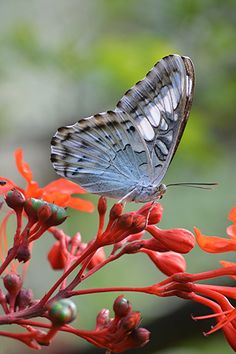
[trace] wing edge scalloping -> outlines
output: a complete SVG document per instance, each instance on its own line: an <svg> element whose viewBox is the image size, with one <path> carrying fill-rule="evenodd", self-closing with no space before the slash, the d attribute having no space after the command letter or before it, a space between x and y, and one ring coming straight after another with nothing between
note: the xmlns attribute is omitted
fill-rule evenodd
<svg viewBox="0 0 236 354"><path fill-rule="evenodd" d="M136 105L136 110L140 110L144 117L147 117L147 113L145 112L140 104L138 99L133 96L132 91L133 93L140 96L146 93L141 91L147 91L147 97L151 98L148 90L146 90L145 84L142 88L142 83L147 83L151 91L154 91L154 94L161 94L161 87L168 86L164 80L165 76L160 74L164 69L172 89L177 88L178 96L178 100L176 108L174 108L174 103L171 95L168 91L168 96L169 104L172 108L172 114L177 110L182 100L186 97L187 105L189 112L191 105L194 86L193 84L187 98L188 84L185 77L184 89L181 88L181 84L183 73L184 72L186 76L190 76L194 84L194 69L193 64L190 58L176 54L171 54L159 60L147 74L143 79L139 81L129 89L128 89L118 102L116 107L116 111L123 111L129 113L135 112L134 107ZM183 118L178 131L179 137L176 138L176 148L170 153L169 164L172 159L179 144L180 139L182 135L188 118L188 114L186 114L186 107L183 110ZM178 84L174 75L170 79L170 73L175 71L180 73L181 80ZM154 151L155 144L149 144L147 140L146 141L150 154ZM160 131L160 122L156 128L152 123L152 127L155 131L156 136L158 130ZM152 162L153 158L151 157L152 166L155 170L155 163ZM164 106L162 111L167 113L167 108ZM161 112L159 108L160 114L160 121L161 123ZM157 135L155 139L155 136L153 141L157 141ZM165 65L168 65L168 70L166 70ZM131 117L136 123L135 117ZM157 68L160 64L160 69ZM156 158L161 162L158 157ZM191 99L190 103L189 95ZM134 104L131 104L133 100Z"/></svg>
<svg viewBox="0 0 236 354"><path fill-rule="evenodd" d="M157 176L153 181L154 184L157 179L161 181L163 178L176 152L183 134L186 125L188 120L192 103L193 99L193 95L195 86L195 73L194 66L192 60L188 57L184 56L180 56L184 64L184 67L187 75L185 76L191 76L192 80L191 93L190 91L188 95L186 95L186 99L185 104L183 110L183 119L182 119L178 130L176 142L168 160L165 164L165 168L162 169L162 173ZM185 77L185 83L186 85L185 90L187 87L187 81Z"/></svg>
<svg viewBox="0 0 236 354"><path fill-rule="evenodd" d="M184 113L185 119L183 119L181 125L180 123L179 131L177 139L174 150L172 154L170 162L171 162L175 154L178 147L187 123L189 117L192 104L195 87L195 70L194 65L192 61L189 57L185 56L181 56L181 58L184 62L187 75L187 76L191 76L192 80L192 83L191 92L188 94L184 109Z"/></svg>
<svg viewBox="0 0 236 354"><path fill-rule="evenodd" d="M173 61L173 59L176 59L176 66L178 69L178 60L181 60L181 65L183 61L183 69L185 69L184 58L188 58L190 60L188 57L181 56L177 54L172 54L167 56L166 56L158 61L142 80L140 80L129 89L125 93L118 102L116 106L116 111L123 111L129 113L135 112L133 106L136 105L136 110L140 110L143 116L147 118L156 135L156 130L159 129L160 131L161 111L168 111L166 107L162 105L162 110L155 104L160 114L160 120L158 125L153 124L149 119L147 112L144 111L142 106L139 101L135 95L138 95L142 100L142 95L146 95L148 99L148 96L151 103L153 100L148 89L147 90L146 83L152 92L153 91L154 96L160 94L162 95L162 100L165 100L161 92L161 88L167 85L163 80L162 75L158 75L163 69L163 62ZM152 141L154 138L150 140L150 143L146 138L145 140L148 146L150 153L153 149ZM170 99L169 102L172 103L173 111L175 110L171 95L168 91L168 95ZM169 79L169 74L166 76L169 80L173 87L173 80ZM157 68L160 64L160 69ZM133 115L132 118L136 121ZM132 105L132 101L135 103ZM161 87L158 87L159 84Z"/></svg>
<svg viewBox="0 0 236 354"><path fill-rule="evenodd" d="M159 175L155 177L154 181L153 179L153 184L158 178L160 182L163 178L176 152L184 131L186 125L188 120L191 107L193 99L193 95L195 86L195 77L194 66L192 61L189 57L185 56L178 56L182 61L184 65L184 67L186 74L184 86L185 92L185 98L186 96L185 103L183 109L183 117L180 122L180 124L178 128L178 131L175 144L173 145L173 149L170 153L165 162L164 167ZM186 95L187 89L187 76L191 76L192 82L191 91L187 94ZM166 58L171 57L170 55ZM162 60L165 59L164 57Z"/></svg>

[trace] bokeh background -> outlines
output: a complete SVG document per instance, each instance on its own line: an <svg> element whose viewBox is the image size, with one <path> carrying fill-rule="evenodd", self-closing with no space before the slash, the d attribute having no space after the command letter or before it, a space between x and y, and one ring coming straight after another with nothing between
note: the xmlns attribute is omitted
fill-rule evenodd
<svg viewBox="0 0 236 354"><path fill-rule="evenodd" d="M42 186L56 177L49 160L51 137L58 127L75 122L78 118L113 108L125 91L144 76L157 60L166 55L173 53L191 56L196 68L196 89L191 115L179 148L165 178L165 183L190 182L218 182L219 186L211 191L205 191L180 187L170 188L162 203L165 210L161 224L162 228L183 227L193 230L195 224L205 233L223 235L228 224L227 215L230 209L235 203L235 175L236 171L235 154L236 145L235 140L236 123L235 114L236 92L236 2L232 0L112 0L15 0L5 1L1 0L0 6L0 175L13 179L20 184L22 180L17 174L13 157L14 149L19 146L24 149L25 157L33 169L35 178ZM132 301L134 308L143 313L143 325L152 330L152 341L148 346L134 352L141 353L181 354L214 353L232 353L221 334L215 334L208 338L203 338L202 331L208 329L210 324L192 322L191 312L204 314L207 309L200 309L177 299L159 299L132 293L125 295ZM162 277L143 256L129 256L105 270L83 286L146 285L159 281ZM40 297L59 275L52 272L47 263L46 253L54 240L46 237L36 245L26 284L32 288L36 297ZM78 300L79 317L76 324L81 328L93 328L97 312L103 307L111 309L113 300L117 294L106 294L85 297ZM79 229L86 241L95 235L97 224L97 215L79 214L69 210L71 216L64 227L70 235ZM218 259L235 260L235 255L230 253L221 257L204 253L197 247L187 258L189 272L197 272L218 267ZM70 335L61 335L50 348L43 348L42 353L54 353L75 352L92 353L93 347ZM1 339L0 353L26 353L32 353L20 343ZM85 196L96 203L97 197ZM136 209L137 205L130 205L129 209Z"/></svg>

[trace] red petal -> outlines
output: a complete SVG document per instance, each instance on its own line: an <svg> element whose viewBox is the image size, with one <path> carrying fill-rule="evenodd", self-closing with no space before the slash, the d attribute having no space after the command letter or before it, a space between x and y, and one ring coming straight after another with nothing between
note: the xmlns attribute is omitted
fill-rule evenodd
<svg viewBox="0 0 236 354"><path fill-rule="evenodd" d="M229 267L236 266L236 263L227 261L220 261L220 263L223 267L227 268L225 267ZM235 280L236 280L236 276L230 276Z"/></svg>
<svg viewBox="0 0 236 354"><path fill-rule="evenodd" d="M28 184L28 185L25 191L25 194L27 197L38 198L38 199L41 198L43 191L41 188L40 189L38 183L34 181L30 181Z"/></svg>
<svg viewBox="0 0 236 354"><path fill-rule="evenodd" d="M58 192L64 193L67 194L83 194L87 192L81 187L77 184L68 180L61 178L57 180L50 183L43 188L45 192L49 193Z"/></svg>
<svg viewBox="0 0 236 354"><path fill-rule="evenodd" d="M228 216L228 219L235 223L236 223L236 206L232 208Z"/></svg>
<svg viewBox="0 0 236 354"><path fill-rule="evenodd" d="M16 165L18 170L20 173L25 179L29 184L32 180L32 172L29 166L23 159L23 151L21 148L17 148L19 149L16 149L15 154Z"/></svg>
<svg viewBox="0 0 236 354"><path fill-rule="evenodd" d="M46 193L44 192L42 196L43 200L49 203L55 204L59 206L65 207L68 206L68 203L70 199L70 196L67 194L60 193L58 192L50 193Z"/></svg>
<svg viewBox="0 0 236 354"><path fill-rule="evenodd" d="M230 236L232 238L236 238L236 224L235 224L228 226L226 230L228 236Z"/></svg>
<svg viewBox="0 0 236 354"><path fill-rule="evenodd" d="M211 253L220 253L230 251L235 251L236 249L236 244L235 240L223 238L216 236L209 236L203 235L200 231L200 230L195 227L194 230L196 235L196 239L199 246L205 251Z"/></svg>
<svg viewBox="0 0 236 354"><path fill-rule="evenodd" d="M56 193L47 193L43 192L42 199L50 203L52 203L62 207L69 207L82 211L86 212L90 212L94 211L94 207L92 203L93 202L88 201L78 198L74 198L67 194L55 192Z"/></svg>
<svg viewBox="0 0 236 354"><path fill-rule="evenodd" d="M70 197L70 198L69 202L67 206L68 206L75 209L86 212L93 212L94 210L94 206L92 202L78 198L76 198Z"/></svg>

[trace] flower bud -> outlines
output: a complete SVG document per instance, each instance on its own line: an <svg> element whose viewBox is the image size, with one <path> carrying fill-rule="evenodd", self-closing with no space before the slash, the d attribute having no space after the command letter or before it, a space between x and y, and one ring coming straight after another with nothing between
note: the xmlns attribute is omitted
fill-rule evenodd
<svg viewBox="0 0 236 354"><path fill-rule="evenodd" d="M141 318L140 312L136 311L137 312L132 312L127 315L128 316L123 317L120 321L120 328L126 332L126 333L129 332L134 329L137 328L140 322Z"/></svg>
<svg viewBox="0 0 236 354"><path fill-rule="evenodd" d="M158 203L148 202L143 207L139 209L137 213L142 215L146 217L148 217L147 223L150 225L159 223L161 220L163 212L163 210L162 206Z"/></svg>
<svg viewBox="0 0 236 354"><path fill-rule="evenodd" d="M52 269L57 270L59 270L64 269L67 261L67 259L66 255L61 246L61 244L60 242L56 242L51 248L49 252L47 257Z"/></svg>
<svg viewBox="0 0 236 354"><path fill-rule="evenodd" d="M119 353L126 351L130 349L133 349L142 347L149 342L150 338L150 332L144 328L135 328L127 335L123 335L121 341L116 343L114 346L114 352Z"/></svg>
<svg viewBox="0 0 236 354"><path fill-rule="evenodd" d="M33 198L28 198L30 199L27 199L24 205L24 209L30 221L34 222L38 221L38 215L37 213L40 206L44 205L44 203L46 203L41 200Z"/></svg>
<svg viewBox="0 0 236 354"><path fill-rule="evenodd" d="M19 292L22 286L22 280L20 276L18 274L14 273L9 273L3 277L3 282L6 289L11 296L16 296Z"/></svg>
<svg viewBox="0 0 236 354"><path fill-rule="evenodd" d="M147 329L143 328L135 328L131 333L129 337L131 337L134 345L132 346L133 348L138 347L142 347L148 343L150 339L150 333Z"/></svg>
<svg viewBox="0 0 236 354"><path fill-rule="evenodd" d="M119 295L114 302L113 307L114 312L117 318L118 317L124 317L130 313L132 309L132 307L128 300L122 295Z"/></svg>
<svg viewBox="0 0 236 354"><path fill-rule="evenodd" d="M96 330L98 330L108 327L108 325L109 325L111 321L109 317L109 310L107 309L102 309L98 314L96 320Z"/></svg>
<svg viewBox="0 0 236 354"><path fill-rule="evenodd" d="M176 273L184 272L186 269L186 263L184 257L180 254L172 251L161 253L148 250L149 251L145 251L153 262L159 269L161 272L168 276L170 276Z"/></svg>
<svg viewBox="0 0 236 354"><path fill-rule="evenodd" d="M9 312L9 309L7 305L8 303L9 294L5 295L2 290L1 288L0 290L0 304L4 312L7 313Z"/></svg>
<svg viewBox="0 0 236 354"><path fill-rule="evenodd" d="M169 250L172 251L180 253L187 253L194 247L195 241L194 235L189 231L185 229L180 228L169 230L162 230L152 225L147 227L147 231L165 247Z"/></svg>
<svg viewBox="0 0 236 354"><path fill-rule="evenodd" d="M97 206L98 212L101 215L105 215L107 208L107 201L105 197L103 196L102 195L99 199L98 204L98 208Z"/></svg>
<svg viewBox="0 0 236 354"><path fill-rule="evenodd" d="M150 238L152 239L142 240L142 246L144 249L148 249L159 252L164 252L169 251L169 248L161 243L158 239L154 238Z"/></svg>
<svg viewBox="0 0 236 354"><path fill-rule="evenodd" d="M100 248L99 248L93 256L90 262L87 267L88 271L89 270L93 268L98 265L104 261L105 261L106 257L104 250L104 248L102 247Z"/></svg>
<svg viewBox="0 0 236 354"><path fill-rule="evenodd" d="M42 224L46 223L48 221L52 214L52 211L50 207L50 204L46 203L42 205L39 208L37 213L39 222Z"/></svg>
<svg viewBox="0 0 236 354"><path fill-rule="evenodd" d="M122 248L122 253L125 254L133 254L139 252L140 250L143 246L143 241L137 241L135 242L130 243L126 245L125 245L123 249Z"/></svg>
<svg viewBox="0 0 236 354"><path fill-rule="evenodd" d="M118 227L125 230L130 227L132 226L134 217L134 213L132 212L128 213L127 213L120 216L117 222L117 227Z"/></svg>
<svg viewBox="0 0 236 354"><path fill-rule="evenodd" d="M33 300L33 294L32 289L21 289L17 296L16 301L16 306L18 306L19 310L22 310L31 305Z"/></svg>
<svg viewBox="0 0 236 354"><path fill-rule="evenodd" d="M119 203L115 204L114 204L110 211L109 220L109 221L113 221L119 217L122 213L124 207L123 204Z"/></svg>
<svg viewBox="0 0 236 354"><path fill-rule="evenodd" d="M71 252L73 253L80 247L81 243L81 236L80 232L76 232L72 238L70 240Z"/></svg>
<svg viewBox="0 0 236 354"><path fill-rule="evenodd" d="M145 230L142 231L134 234L131 234L115 244L113 250L113 252L115 252L119 249L126 243L130 243L137 240L140 240L145 233ZM130 252L128 251L128 247L127 249L125 245L125 252L123 248L122 252L124 253L133 253L137 252L137 250L136 246L133 248L132 246L129 248ZM135 249L135 247L136 248L136 252ZM133 233L133 230L132 231ZM140 250L140 247L139 248Z"/></svg>
<svg viewBox="0 0 236 354"><path fill-rule="evenodd" d="M51 213L51 217L44 223L49 226L47 227L55 226L59 225L65 221L67 217L67 213L65 209L56 205L52 204L47 204L50 206L52 214Z"/></svg>
<svg viewBox="0 0 236 354"><path fill-rule="evenodd" d="M24 209L23 208L25 202L25 198L23 194L19 191L16 189L11 189L6 195L5 200L7 205L14 210L18 212L20 212Z"/></svg>
<svg viewBox="0 0 236 354"><path fill-rule="evenodd" d="M31 254L30 249L28 243L24 243L20 245L17 251L17 255L16 253L15 259L16 259L20 262L26 263L24 262L26 262L31 258Z"/></svg>
<svg viewBox="0 0 236 354"><path fill-rule="evenodd" d="M133 234L130 234L126 239L127 242L132 242L140 239L144 236L145 232L145 230L142 230L141 232Z"/></svg>
<svg viewBox="0 0 236 354"><path fill-rule="evenodd" d="M3 304L6 300L6 298L1 288L0 291L0 304Z"/></svg>
<svg viewBox="0 0 236 354"><path fill-rule="evenodd" d="M76 306L72 300L68 299L63 299L59 300L54 302L55 303L50 304L48 310L48 314L49 318L55 326L61 326L63 325L71 322L76 318L77 310Z"/></svg>
<svg viewBox="0 0 236 354"><path fill-rule="evenodd" d="M142 215L136 215L138 214L134 215L132 229L132 233L139 233L145 229L146 227L146 218Z"/></svg>

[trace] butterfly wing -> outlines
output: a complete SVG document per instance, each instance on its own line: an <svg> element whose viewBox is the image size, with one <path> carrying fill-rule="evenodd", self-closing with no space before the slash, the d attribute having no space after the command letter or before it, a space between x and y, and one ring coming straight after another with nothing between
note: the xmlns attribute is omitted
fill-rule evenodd
<svg viewBox="0 0 236 354"><path fill-rule="evenodd" d="M188 118L193 96L194 82L194 68L191 60L187 57L176 55L169 55L158 62L149 72L143 80L139 82L126 92L117 105L116 111L123 111L129 113L135 121L140 132L145 141L150 154L153 170L153 174L150 178L154 184L159 185L164 176L177 148L185 127Z"/></svg>
<svg viewBox="0 0 236 354"><path fill-rule="evenodd" d="M82 119L73 125L65 127L59 128L57 132L52 139L51 152L51 159L56 172L64 177L76 179L79 184L90 192L104 195L115 198L121 198L131 192L140 181L148 181L151 169L149 152L145 142L138 129L133 119L126 112L116 112L110 111L86 118Z"/></svg>
<svg viewBox="0 0 236 354"><path fill-rule="evenodd" d="M159 185L177 148L187 121L192 100L194 84L194 71L192 62L189 58L176 55L170 55L158 62L143 80L139 82L128 91L118 103L115 111L106 112L82 119L73 125L60 128L52 139L51 158L54 167L58 174L68 178L75 178L78 183L92 193L102 194L110 197L121 198L134 191L137 186L154 186ZM140 199L136 188L136 200ZM150 192L146 189L147 198Z"/></svg>

